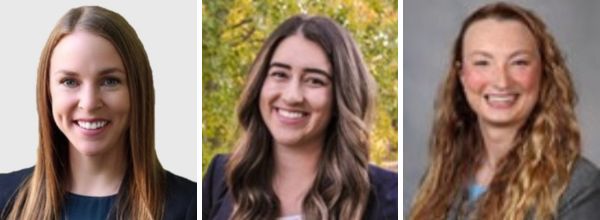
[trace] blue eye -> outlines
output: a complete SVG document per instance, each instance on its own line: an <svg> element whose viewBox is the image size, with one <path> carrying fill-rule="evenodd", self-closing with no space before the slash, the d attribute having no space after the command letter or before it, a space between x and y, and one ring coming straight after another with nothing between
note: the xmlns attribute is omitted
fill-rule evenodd
<svg viewBox="0 0 600 220"><path fill-rule="evenodd" d="M60 84L61 84L69 88L74 88L78 86L79 84L76 80L68 78L64 79L63 78L60 82Z"/></svg>
<svg viewBox="0 0 600 220"><path fill-rule="evenodd" d="M120 84L121 83L119 79L115 78L108 78L104 79L104 80L102 84L105 86L110 87L114 87Z"/></svg>

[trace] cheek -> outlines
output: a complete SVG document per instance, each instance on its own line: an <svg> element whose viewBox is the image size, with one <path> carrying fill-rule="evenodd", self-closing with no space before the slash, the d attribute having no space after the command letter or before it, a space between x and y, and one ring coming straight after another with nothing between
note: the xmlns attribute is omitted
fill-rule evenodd
<svg viewBox="0 0 600 220"><path fill-rule="evenodd" d="M71 111L74 107L76 104L76 99L75 95L58 91L51 91L51 107L54 118L57 122L60 120L64 119L64 117L68 117Z"/></svg>
<svg viewBox="0 0 600 220"><path fill-rule="evenodd" d="M462 81L463 85L468 91L479 92L483 91L488 82L488 79L486 78L484 73L480 72L473 68L465 67L463 70Z"/></svg>
<svg viewBox="0 0 600 220"><path fill-rule="evenodd" d="M105 95L104 102L116 113L121 115L125 115L128 117L131 107L131 105L129 97L129 94L126 90L121 92L115 93L110 93Z"/></svg>
<svg viewBox="0 0 600 220"><path fill-rule="evenodd" d="M538 66L533 68L524 70L516 73L514 78L521 87L526 91L534 92L538 90L541 74L541 70Z"/></svg>
<svg viewBox="0 0 600 220"><path fill-rule="evenodd" d="M331 115L331 111L333 104L333 93L331 88L326 88L324 89L310 90L306 96L309 100L310 104L313 108L318 109L324 117L328 117Z"/></svg>
<svg viewBox="0 0 600 220"><path fill-rule="evenodd" d="M259 95L259 103L262 109L263 105L268 105L268 104L273 98L278 91L279 90L276 85L268 80L267 80L264 82Z"/></svg>

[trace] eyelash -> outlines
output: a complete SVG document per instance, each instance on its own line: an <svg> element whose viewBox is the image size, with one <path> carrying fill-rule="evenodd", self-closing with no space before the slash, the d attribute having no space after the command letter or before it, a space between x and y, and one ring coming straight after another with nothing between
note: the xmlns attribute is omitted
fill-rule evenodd
<svg viewBox="0 0 600 220"><path fill-rule="evenodd" d="M514 65L525 66L527 66L529 63L529 61L525 60L517 60L513 62Z"/></svg>
<svg viewBox="0 0 600 220"><path fill-rule="evenodd" d="M476 66L486 66L490 63L487 61L475 61L474 64Z"/></svg>
<svg viewBox="0 0 600 220"><path fill-rule="evenodd" d="M113 87L118 85L122 83L121 82L118 78L110 77L108 77L103 80L103 85L110 87ZM108 81L109 81L113 82L109 84Z"/></svg>
<svg viewBox="0 0 600 220"><path fill-rule="evenodd" d="M75 79L69 78L65 78L60 80L60 84L65 86L69 88L73 88L79 85L79 81L78 83ZM73 85L74 82L77 85Z"/></svg>
<svg viewBox="0 0 600 220"><path fill-rule="evenodd" d="M269 76L277 78L287 78L287 74L283 72L275 71L276 72L271 72L269 75Z"/></svg>
<svg viewBox="0 0 600 220"><path fill-rule="evenodd" d="M322 80L314 78L308 78L306 81L311 85L313 85L324 86L325 84L326 83L322 81Z"/></svg>

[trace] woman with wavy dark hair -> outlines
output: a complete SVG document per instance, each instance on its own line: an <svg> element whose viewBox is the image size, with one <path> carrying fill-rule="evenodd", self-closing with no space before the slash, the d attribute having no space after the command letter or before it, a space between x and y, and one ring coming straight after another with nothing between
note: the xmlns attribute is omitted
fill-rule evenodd
<svg viewBox="0 0 600 220"><path fill-rule="evenodd" d="M214 158L203 180L203 219L229 219L240 220L263 219L342 219L346 220L363 219L397 219L397 174L368 164L369 130L375 98L375 83L363 61L360 51L348 32L335 22L325 17L298 15L287 19L268 37L250 69L247 82L238 106L238 116L243 132L233 153L228 156L219 155Z"/></svg>
<svg viewBox="0 0 600 220"><path fill-rule="evenodd" d="M597 219L600 214L600 173L594 165L580 155L580 133L574 110L576 95L569 71L556 43L541 20L533 12L512 4L494 3L479 8L464 21L454 45L450 69L442 85L435 103L435 116L430 142L430 162L411 210L409 219Z"/></svg>
<svg viewBox="0 0 600 220"><path fill-rule="evenodd" d="M0 207L2 211L1 219L184 219L196 219L196 183L175 175L163 169L157 157L154 144L154 91L151 66L143 46L135 31L121 15L98 6L85 6L70 10L61 18L51 33L41 54L37 78L37 105L39 120L39 144L36 167L0 175Z"/></svg>

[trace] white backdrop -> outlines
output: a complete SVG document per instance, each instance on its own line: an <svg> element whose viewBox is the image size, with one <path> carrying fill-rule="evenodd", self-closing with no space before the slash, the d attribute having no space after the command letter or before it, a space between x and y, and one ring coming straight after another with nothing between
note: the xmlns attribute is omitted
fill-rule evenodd
<svg viewBox="0 0 600 220"><path fill-rule="evenodd" d="M172 172L197 182L197 154L199 146L197 139L196 117L197 103L196 89L197 9L195 1L171 3L164 1L10 1L0 3L0 173L5 173L34 165L38 139L38 131L35 92L36 73L40 53L52 29L61 16L72 8L85 5L98 5L119 13L133 26L145 47L153 72L156 97L155 123L156 127L156 149L163 167Z"/></svg>

